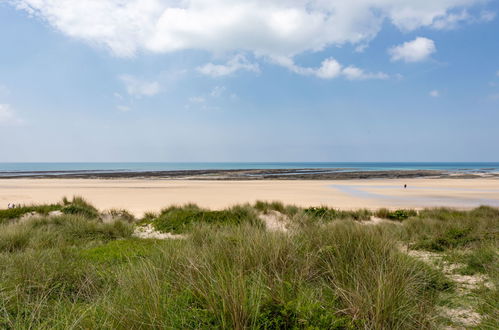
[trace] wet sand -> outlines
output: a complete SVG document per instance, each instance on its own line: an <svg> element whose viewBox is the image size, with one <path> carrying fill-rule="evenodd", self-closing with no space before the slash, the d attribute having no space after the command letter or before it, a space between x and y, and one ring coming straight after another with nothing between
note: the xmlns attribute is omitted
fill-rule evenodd
<svg viewBox="0 0 499 330"><path fill-rule="evenodd" d="M252 203L257 200L280 201L301 206L318 206L323 205L343 209L368 208L374 209L383 207L392 208L417 208L443 206L462 208L470 208L482 205L499 206L499 178L458 179L438 178L348 180L280 180L232 181L135 179L0 179L0 208L6 208L9 202L24 204L59 202L64 196L70 197L76 195L84 197L100 209L124 208L139 216L148 211L157 211L164 207L175 204L179 205L191 202L207 208L218 209L241 203ZM402 188L404 184L408 185L407 189Z"/></svg>

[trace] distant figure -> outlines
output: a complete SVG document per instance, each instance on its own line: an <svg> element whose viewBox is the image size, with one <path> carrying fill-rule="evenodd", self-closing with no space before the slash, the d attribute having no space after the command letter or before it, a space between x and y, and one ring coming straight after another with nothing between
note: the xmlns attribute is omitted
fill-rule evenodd
<svg viewBox="0 0 499 330"><path fill-rule="evenodd" d="M408 188L407 187L407 184L404 184L404 189Z"/></svg>
<svg viewBox="0 0 499 330"><path fill-rule="evenodd" d="M12 203L8 203L8 209L11 209L15 207L16 206Z"/></svg>

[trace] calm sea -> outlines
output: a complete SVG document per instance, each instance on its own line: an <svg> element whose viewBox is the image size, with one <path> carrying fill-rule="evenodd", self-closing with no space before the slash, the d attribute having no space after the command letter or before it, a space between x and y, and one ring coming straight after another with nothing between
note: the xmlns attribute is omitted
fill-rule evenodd
<svg viewBox="0 0 499 330"><path fill-rule="evenodd" d="M176 163L146 162L125 162L123 163L0 163L0 176L12 175L40 174L48 173L53 174L91 172L95 173L118 172L161 171L175 170L250 169L290 169L317 168L341 171L364 171L387 170L438 170L454 172L499 172L499 162L421 162L239 162L203 162Z"/></svg>

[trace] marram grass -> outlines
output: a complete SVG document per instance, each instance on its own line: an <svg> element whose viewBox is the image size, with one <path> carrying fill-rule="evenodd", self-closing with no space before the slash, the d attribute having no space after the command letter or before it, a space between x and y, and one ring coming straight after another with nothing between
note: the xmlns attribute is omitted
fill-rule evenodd
<svg viewBox="0 0 499 330"><path fill-rule="evenodd" d="M401 210L397 214L381 209L376 215L396 220L374 226L360 224L376 212L365 210L347 212L321 207L304 209L275 202L239 206L220 211L205 210L193 205L167 208L158 214L151 213L136 223L122 211L106 212L117 217L115 221L104 222L104 215L81 198L50 206L32 206L28 211L38 209L42 217L19 220L8 210L0 210L0 322L0 329L165 329L180 328L268 329L436 329L447 325L439 314L445 297L456 296L456 284L435 267L407 255L401 246L441 253L463 265L462 273L484 274L497 283L497 265L499 211L484 207L470 211L435 209L421 211ZM482 328L493 327L497 304L497 286L475 292L484 301L476 307L482 315ZM151 224L158 230L184 234L186 239L168 240L141 239L132 237L135 225ZM268 232L258 215L272 211L286 214L293 229L287 232ZM47 217L49 210L63 210L63 215Z"/></svg>

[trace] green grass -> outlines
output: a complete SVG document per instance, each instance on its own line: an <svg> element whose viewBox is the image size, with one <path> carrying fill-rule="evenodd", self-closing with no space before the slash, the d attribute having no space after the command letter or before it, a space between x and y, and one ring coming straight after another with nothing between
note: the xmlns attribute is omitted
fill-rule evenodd
<svg viewBox="0 0 499 330"><path fill-rule="evenodd" d="M370 219L372 215L371 211L366 209L362 209L351 211L338 210L321 206L323 207L310 207L303 210L304 214L309 217L315 220L325 221L326 222L334 220L342 219L361 220L365 221Z"/></svg>
<svg viewBox="0 0 499 330"><path fill-rule="evenodd" d="M496 209L484 207L469 211L445 209L427 209L403 219L400 224L388 223L369 227L356 221L369 219L373 213L367 210L343 211L322 207L302 209L277 202L238 206L218 211L205 210L194 205L166 208L158 214L149 213L140 221L153 224L160 231L186 234L186 239L177 240L133 239L134 220L121 211L109 212L116 221L104 224L97 209L82 199L64 200L59 207L77 211L57 217L46 217L0 223L0 328L15 329L40 328L164 329L191 328L278 329L438 329L447 324L439 315L439 307L473 302L475 310L483 315L481 328L496 328L498 316L498 239L499 213ZM402 253L401 245L439 252L446 261L465 265L458 272L486 276L496 287L477 287L464 298L453 282L436 267ZM276 210L288 216L294 229L286 233L266 231L257 214Z"/></svg>
<svg viewBox="0 0 499 330"><path fill-rule="evenodd" d="M204 210L192 205L188 205L185 207L171 207L163 210L158 217L151 220L156 230L163 232L168 232L176 234L184 233L190 230L196 224L203 223L213 225L239 225L243 223L247 223L260 224L256 213L250 206L236 206L225 210L217 211Z"/></svg>
<svg viewBox="0 0 499 330"><path fill-rule="evenodd" d="M265 214L269 213L271 211L276 211L289 216L291 217L299 213L300 209L300 208L297 207L292 205L284 205L282 202L278 201L267 202L265 201L257 201L254 205L254 209Z"/></svg>
<svg viewBox="0 0 499 330"><path fill-rule="evenodd" d="M123 263L139 258L145 258L153 254L155 250L159 248L163 243L162 241L154 240L147 240L135 238L126 238L128 239L114 240L110 241L102 245L86 249L80 250L80 256L93 262L104 263L108 264Z"/></svg>
<svg viewBox="0 0 499 330"><path fill-rule="evenodd" d="M63 206L61 210L64 214L78 215L83 216L89 218L98 218L99 214L98 210L81 197L74 197L72 201L68 201L65 197L63 200Z"/></svg>
<svg viewBox="0 0 499 330"><path fill-rule="evenodd" d="M50 205L34 205L17 207L12 209L0 209L0 224L8 221L14 219L18 218L27 213L35 212L46 216L49 212L59 210L63 207L58 204L52 204Z"/></svg>
<svg viewBox="0 0 499 330"><path fill-rule="evenodd" d="M408 218L417 216L417 212L414 210L410 210L400 209L393 211L391 211L385 208L383 208L376 211L375 214L377 217L387 219L399 221L402 221L408 219Z"/></svg>

